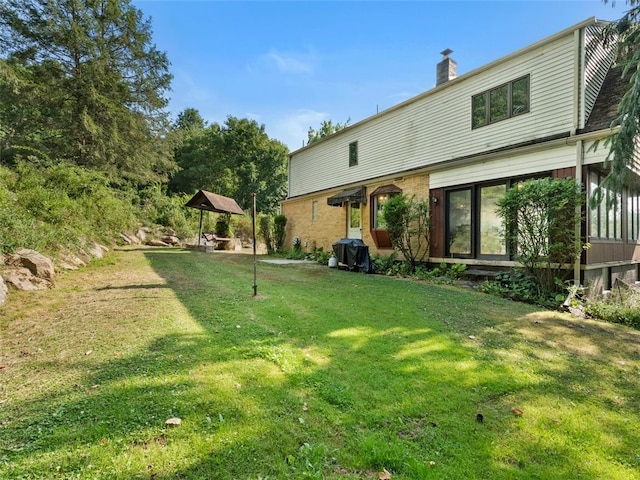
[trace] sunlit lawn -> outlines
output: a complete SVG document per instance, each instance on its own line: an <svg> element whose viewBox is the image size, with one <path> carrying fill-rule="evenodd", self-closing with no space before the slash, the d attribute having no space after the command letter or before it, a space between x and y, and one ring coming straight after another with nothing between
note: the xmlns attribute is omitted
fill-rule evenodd
<svg viewBox="0 0 640 480"><path fill-rule="evenodd" d="M335 270L313 264L275 265L258 262L258 296L253 298L253 260L251 256L164 249L121 250L88 269L63 275L56 289L42 293L14 293L0 314L0 478L199 479L279 479L283 478L378 479L390 475L395 479L640 479L640 332L620 326L574 318L487 296L473 290ZM164 425L171 416L182 419L179 426Z"/></svg>

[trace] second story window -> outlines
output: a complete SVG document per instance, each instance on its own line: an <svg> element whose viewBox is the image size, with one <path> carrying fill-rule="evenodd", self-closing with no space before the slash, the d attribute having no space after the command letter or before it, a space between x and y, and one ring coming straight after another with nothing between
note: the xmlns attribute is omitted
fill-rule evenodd
<svg viewBox="0 0 640 480"><path fill-rule="evenodd" d="M481 93L472 97L472 128L474 129L526 113L530 112L530 76L525 76Z"/></svg>
<svg viewBox="0 0 640 480"><path fill-rule="evenodd" d="M349 144L349 167L355 166L358 165L358 145L357 141Z"/></svg>

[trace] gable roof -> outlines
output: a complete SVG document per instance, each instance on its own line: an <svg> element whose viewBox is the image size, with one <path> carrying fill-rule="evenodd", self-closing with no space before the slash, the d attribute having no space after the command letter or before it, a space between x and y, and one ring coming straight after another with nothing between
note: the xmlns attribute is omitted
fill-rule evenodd
<svg viewBox="0 0 640 480"><path fill-rule="evenodd" d="M623 96L629 86L629 74L624 78L622 77L623 67L619 66L615 66L610 68L606 76L590 115L584 127L579 133L584 133L602 130L610 129L613 121L618 115L618 107Z"/></svg>
<svg viewBox="0 0 640 480"><path fill-rule="evenodd" d="M417 102L442 90L450 87L502 64L519 57L544 45L549 44L576 31L591 25L610 23L607 21L600 20L595 17L591 17L585 20L552 35L488 63L432 88L404 101L363 119L332 134L317 140L289 153L289 157L291 158L298 153L317 146L329 140L341 135L346 134L357 127L380 118L381 116L390 114L406 106Z"/></svg>
<svg viewBox="0 0 640 480"><path fill-rule="evenodd" d="M185 206L193 208L221 213L244 215L244 212L234 199L217 194L202 190L200 190L187 202Z"/></svg>

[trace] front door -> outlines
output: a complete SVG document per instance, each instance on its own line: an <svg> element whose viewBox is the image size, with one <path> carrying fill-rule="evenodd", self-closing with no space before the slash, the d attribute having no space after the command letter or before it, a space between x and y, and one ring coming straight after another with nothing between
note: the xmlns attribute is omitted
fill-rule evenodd
<svg viewBox="0 0 640 480"><path fill-rule="evenodd" d="M348 207L347 222L347 238L358 239L362 239L362 226L361 205L358 201L354 203L349 203Z"/></svg>

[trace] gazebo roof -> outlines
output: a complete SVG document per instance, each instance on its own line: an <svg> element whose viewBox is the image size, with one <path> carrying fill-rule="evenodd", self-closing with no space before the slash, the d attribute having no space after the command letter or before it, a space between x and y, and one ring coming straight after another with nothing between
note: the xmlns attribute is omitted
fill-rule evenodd
<svg viewBox="0 0 640 480"><path fill-rule="evenodd" d="M244 215L244 212L234 199L217 194L202 190L200 190L185 204L188 207L220 213L224 213Z"/></svg>

